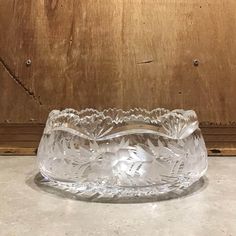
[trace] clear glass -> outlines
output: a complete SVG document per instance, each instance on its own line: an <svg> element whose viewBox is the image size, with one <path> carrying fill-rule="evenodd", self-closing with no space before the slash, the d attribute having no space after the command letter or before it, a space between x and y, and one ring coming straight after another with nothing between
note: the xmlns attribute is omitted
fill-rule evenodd
<svg viewBox="0 0 236 236"><path fill-rule="evenodd" d="M56 188L63 189L76 195L81 199L96 201L139 198L150 198L176 190L187 188L202 177L205 173L208 165L206 147L198 123L197 117L194 111L175 110L171 111L159 108L151 111L143 109L133 109L126 111L119 109L110 109L102 111L87 109L80 111L69 109L61 111L53 110L49 115L43 135L38 150L38 159L40 172L49 183Z"/></svg>

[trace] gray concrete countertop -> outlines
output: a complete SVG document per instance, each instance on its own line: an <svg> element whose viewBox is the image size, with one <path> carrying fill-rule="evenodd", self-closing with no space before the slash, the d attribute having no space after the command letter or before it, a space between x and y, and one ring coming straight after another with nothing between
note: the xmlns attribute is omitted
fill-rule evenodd
<svg viewBox="0 0 236 236"><path fill-rule="evenodd" d="M118 235L127 236L147 236L152 235L163 236L167 235L182 236L218 236L236 236L236 157L211 157L209 163L209 170L206 177L205 186L187 196L181 198L158 202L135 204L111 204L83 202L65 198L45 192L36 185L33 181L33 176L37 173L36 160L34 157L0 157L0 236L88 236L99 236L97 235L108 236Z"/></svg>

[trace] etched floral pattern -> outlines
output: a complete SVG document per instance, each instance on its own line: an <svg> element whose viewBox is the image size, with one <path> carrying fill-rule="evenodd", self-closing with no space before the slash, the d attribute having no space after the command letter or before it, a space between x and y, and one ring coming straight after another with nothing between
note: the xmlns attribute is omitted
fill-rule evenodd
<svg viewBox="0 0 236 236"><path fill-rule="evenodd" d="M101 112L91 109L87 109L80 112L70 109L62 111L53 111L49 116L44 134L41 140L38 155L39 164L41 173L50 180L55 181L62 185L67 185L67 189L77 189L77 193L82 194L86 192L88 197L92 193L100 196L104 196L109 193L111 198L118 195L127 194L131 196L136 193L141 193L141 188L149 188L148 191L152 194L152 187L158 189L157 193L161 193L170 191L179 188L187 187L204 175L207 168L207 155L205 145L199 129L196 114L192 111L175 110L171 112L164 109L156 109L152 111L147 111L143 109L136 109L128 111L124 111L117 109L112 109Z"/></svg>

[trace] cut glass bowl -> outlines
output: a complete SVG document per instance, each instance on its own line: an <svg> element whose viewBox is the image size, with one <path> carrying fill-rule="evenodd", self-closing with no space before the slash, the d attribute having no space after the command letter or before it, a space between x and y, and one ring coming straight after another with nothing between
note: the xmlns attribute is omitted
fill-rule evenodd
<svg viewBox="0 0 236 236"><path fill-rule="evenodd" d="M110 109L102 111L88 109L77 111L72 109L58 110L53 110L49 115L43 135L38 150L38 161L41 174L49 185L76 195L79 199L95 201L115 201L125 199L152 198L175 191L186 189L201 178L206 173L208 163L206 147L198 123L197 117L194 111L175 110L171 111L159 108L151 111L143 109L133 109L126 111L119 109Z"/></svg>

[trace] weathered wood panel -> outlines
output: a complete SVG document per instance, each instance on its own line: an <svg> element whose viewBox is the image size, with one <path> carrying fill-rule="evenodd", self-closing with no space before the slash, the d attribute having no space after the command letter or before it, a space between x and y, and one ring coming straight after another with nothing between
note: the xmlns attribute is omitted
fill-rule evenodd
<svg viewBox="0 0 236 236"><path fill-rule="evenodd" d="M55 108L71 107L79 109L85 107L103 108L108 107L144 107L151 108L158 107L194 109L198 112L201 121L226 124L236 121L236 56L236 2L232 0L227 1L215 0L206 1L178 0L166 1L144 0L83 0L79 1L63 0L41 0L33 1L9 0L0 2L0 55L1 59L0 68L0 92L1 96L0 105L0 122L7 120L14 122L29 122L32 118L34 122L44 122L49 110ZM199 67L193 66L193 59L199 59ZM25 62L28 58L33 62L28 67Z"/></svg>
<svg viewBox="0 0 236 236"><path fill-rule="evenodd" d="M126 109L133 107L143 107L151 109L157 107L195 109L203 126L209 149L216 153L220 144L224 153L230 154L235 153L236 90L236 1L208 0L190 1L180 0L96 0L40 0L34 1L10 0L6 1L0 0L0 123L22 123L30 123L19 130L16 139L12 138L10 126L6 125L4 133L0 139L0 147L9 153L13 146L15 152L30 152L36 148L41 132L37 127L37 123L44 123L48 113L51 109L69 107L77 109L92 107L99 109L110 107L120 107ZM33 132L25 134L28 126ZM18 147L27 149L19 151ZM199 61L194 66L194 60ZM220 128L215 130L215 125Z"/></svg>
<svg viewBox="0 0 236 236"><path fill-rule="evenodd" d="M38 145L44 128L44 124L0 124L0 155L11 155L15 154L20 155L36 155ZM225 156L236 155L236 127L213 127L215 126L209 127L202 126L201 128L205 139L208 150L208 154L216 156L216 155Z"/></svg>

